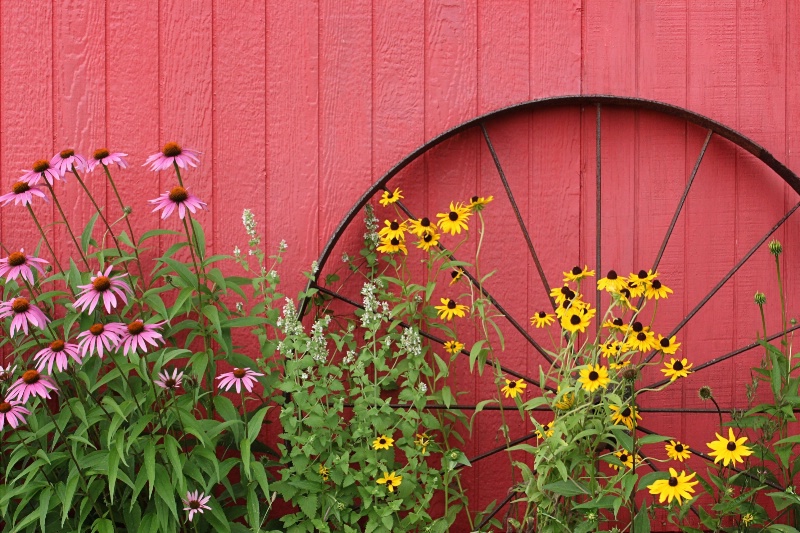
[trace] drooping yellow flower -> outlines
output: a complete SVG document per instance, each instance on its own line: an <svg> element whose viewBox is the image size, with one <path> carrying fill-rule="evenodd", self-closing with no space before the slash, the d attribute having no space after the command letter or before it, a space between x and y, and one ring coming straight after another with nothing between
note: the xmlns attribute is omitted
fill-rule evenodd
<svg viewBox="0 0 800 533"><path fill-rule="evenodd" d="M668 295L673 293L672 289L671 289L664 285L658 280L653 280L651 284L649 284L645 291L645 295L647 299L655 299L657 300L662 298L666 299Z"/></svg>
<svg viewBox="0 0 800 533"><path fill-rule="evenodd" d="M463 274L463 270L459 269L455 269L451 271L451 280L449 285L453 285L459 281L462 278Z"/></svg>
<svg viewBox="0 0 800 533"><path fill-rule="evenodd" d="M412 219L408 221L408 231L416 236L421 237L427 232L436 227L427 217L424 217L420 219Z"/></svg>
<svg viewBox="0 0 800 533"><path fill-rule="evenodd" d="M506 385L500 390L506 398L516 398L517 395L522 394L527 386L523 379L511 380L505 379Z"/></svg>
<svg viewBox="0 0 800 533"><path fill-rule="evenodd" d="M385 471L383 473L383 477L377 479L376 482L379 484L383 484L387 485L389 492L394 492L395 487L400 486L402 481L402 476L397 476L395 470L390 474Z"/></svg>
<svg viewBox="0 0 800 533"><path fill-rule="evenodd" d="M612 316L611 318L607 320L603 323L603 327L615 332L626 333L628 328L628 327L624 322L622 318L617 318Z"/></svg>
<svg viewBox="0 0 800 533"><path fill-rule="evenodd" d="M615 358L619 357L623 350L623 343L616 340L612 340L602 345L601 346L601 356L609 358Z"/></svg>
<svg viewBox="0 0 800 533"><path fill-rule="evenodd" d="M533 325L537 328L543 328L553 323L555 319L555 315L540 311L532 316L530 320L532 325Z"/></svg>
<svg viewBox="0 0 800 533"><path fill-rule="evenodd" d="M575 397L574 393L568 392L561 396L559 400L554 403L554 408L561 410L568 410L574 405ZM557 397L560 392L560 387L558 387L557 392Z"/></svg>
<svg viewBox="0 0 800 533"><path fill-rule="evenodd" d="M318 472L324 481L327 481L329 478L329 474L330 472L328 468L321 464L320 463Z"/></svg>
<svg viewBox="0 0 800 533"><path fill-rule="evenodd" d="M390 204L392 204L403 198L401 190L397 187L393 192L388 190L384 191L379 202L382 206L386 207Z"/></svg>
<svg viewBox="0 0 800 533"><path fill-rule="evenodd" d="M621 360L614 358L609 357L609 368L613 370L617 370L621 369L630 364L630 360Z"/></svg>
<svg viewBox="0 0 800 533"><path fill-rule="evenodd" d="M438 224L442 232L453 235L460 234L462 230L467 231L468 227L467 223L471 214L470 208L460 203L455 204L451 201L449 213L437 213Z"/></svg>
<svg viewBox="0 0 800 533"><path fill-rule="evenodd" d="M469 208L476 212L480 211L489 203L493 200L493 196L483 197L473 196L470 200Z"/></svg>
<svg viewBox="0 0 800 533"><path fill-rule="evenodd" d="M425 455L427 448L431 441L431 438L425 433L416 433L414 442L416 446L421 448L421 454Z"/></svg>
<svg viewBox="0 0 800 533"><path fill-rule="evenodd" d="M464 344L454 340L451 340L444 343L444 349L449 353L454 355L460 353L464 348Z"/></svg>
<svg viewBox="0 0 800 533"><path fill-rule="evenodd" d="M535 429L535 435L538 439L542 439L547 437L551 437L554 433L552 428L553 422L547 422L546 424L542 424L542 429Z"/></svg>
<svg viewBox="0 0 800 533"><path fill-rule="evenodd" d="M717 433L716 434L717 440L706 444L713 451L708 455L715 458L715 464L721 460L726 467L731 463L744 462L743 458L752 454L752 450L743 444L747 440L747 436L736 439L732 428L729 427L729 437L725 438Z"/></svg>
<svg viewBox="0 0 800 533"><path fill-rule="evenodd" d="M598 290L605 290L608 292L618 292L626 286L626 279L617 275L616 270L611 270L607 273L606 277L598 279L597 284Z"/></svg>
<svg viewBox="0 0 800 533"><path fill-rule="evenodd" d="M637 281L628 280L625 287L629 291L630 295L629 298L637 298L643 295L647 287L646 283Z"/></svg>
<svg viewBox="0 0 800 533"><path fill-rule="evenodd" d="M399 252L403 252L403 254L407 254L407 249L405 245L404 241L395 238L389 239L382 239L381 244L377 247L377 251L389 254L393 254Z"/></svg>
<svg viewBox="0 0 800 533"><path fill-rule="evenodd" d="M550 295L554 300L557 305L559 305L566 299L573 299L575 296L575 294L568 285L564 284L562 287L558 288L551 289Z"/></svg>
<svg viewBox="0 0 800 533"><path fill-rule="evenodd" d="M677 500L678 505L682 505L682 499L690 500L694 491L693 486L699 483L698 481L690 481L696 476L694 472L688 475L683 470L679 475L674 468L669 468L670 478L666 479L657 480L652 484L647 487L651 495L659 495L659 503L663 503L666 499L669 504L673 499Z"/></svg>
<svg viewBox="0 0 800 533"><path fill-rule="evenodd" d="M681 462L685 461L691 457L691 452L687 446L678 441L670 440L668 444L665 445L665 449L668 457L671 459Z"/></svg>
<svg viewBox="0 0 800 533"><path fill-rule="evenodd" d="M666 368L659 370L664 373L666 377L670 378L670 381L674 381L681 377L687 377L691 370L692 364L685 358L678 360L670 357L670 361L664 363Z"/></svg>
<svg viewBox="0 0 800 533"><path fill-rule="evenodd" d="M390 240L394 238L400 241L404 241L405 237L404 235L407 230L406 222L402 222L385 220L385 226L379 230L379 234L383 239Z"/></svg>
<svg viewBox="0 0 800 533"><path fill-rule="evenodd" d="M611 380L609 379L607 370L604 366L598 365L594 366L590 364L580 370L580 376L578 381L586 391L593 392L602 387L603 388L607 387Z"/></svg>
<svg viewBox="0 0 800 533"><path fill-rule="evenodd" d="M439 319L447 320L451 320L454 316L462 319L469 310L468 306L461 304L457 304L456 301L448 298L440 298L442 305L434 307L438 312Z"/></svg>
<svg viewBox="0 0 800 533"><path fill-rule="evenodd" d="M633 311L637 311L637 308L633 304L630 299L634 297L629 289L626 287L621 290L617 293L612 293L614 299L614 303L624 309Z"/></svg>
<svg viewBox="0 0 800 533"><path fill-rule="evenodd" d="M373 449L377 450L382 449L388 449L393 446L394 439L385 435L381 435L373 441Z"/></svg>
<svg viewBox="0 0 800 533"><path fill-rule="evenodd" d="M608 406L613 412L611 416L612 421L616 424L624 424L629 430L633 430L637 424L636 420L640 420L642 419L634 406L627 406L621 407L611 404Z"/></svg>
<svg viewBox="0 0 800 533"><path fill-rule="evenodd" d="M743 514L741 519L744 526L748 526L755 521L755 519L754 515L750 513Z"/></svg>
<svg viewBox="0 0 800 533"><path fill-rule="evenodd" d="M575 266L568 272L563 273L565 282L578 281L587 277L594 276L596 272L588 269L588 266L584 266L583 270L579 266Z"/></svg>
<svg viewBox="0 0 800 533"><path fill-rule="evenodd" d="M659 334L657 341L660 351L667 355L674 355L677 351L681 344L681 343L676 342L677 338L675 335L670 338L666 338Z"/></svg>

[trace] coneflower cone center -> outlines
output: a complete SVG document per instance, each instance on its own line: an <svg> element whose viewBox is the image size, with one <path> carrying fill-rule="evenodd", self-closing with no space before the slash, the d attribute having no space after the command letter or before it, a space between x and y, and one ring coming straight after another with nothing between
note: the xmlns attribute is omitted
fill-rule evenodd
<svg viewBox="0 0 800 533"><path fill-rule="evenodd" d="M111 283L109 278L105 276L98 276L92 281L92 285L95 290L99 292L103 292L109 290L111 287Z"/></svg>
<svg viewBox="0 0 800 533"><path fill-rule="evenodd" d="M674 450L678 453L680 453L684 451L684 447L680 444L678 444L674 446Z"/></svg>
<svg viewBox="0 0 800 533"><path fill-rule="evenodd" d="M598 372L594 371L591 371L588 376L589 380L592 381L599 379L599 375Z"/></svg>
<svg viewBox="0 0 800 533"><path fill-rule="evenodd" d="M617 273L613 270L610 270L607 275L607 279L612 280L616 280L618 277Z"/></svg>
<svg viewBox="0 0 800 533"><path fill-rule="evenodd" d="M457 304L453 300L449 300L447 304L447 308L450 309L455 309Z"/></svg>
<svg viewBox="0 0 800 533"><path fill-rule="evenodd" d="M582 273L582 269L580 267L576 266L571 270L571 273L576 276L581 274Z"/></svg>
<svg viewBox="0 0 800 533"><path fill-rule="evenodd" d="M628 407L626 407L620 414L621 416L625 418L630 417L632 413L630 408Z"/></svg>
<svg viewBox="0 0 800 533"><path fill-rule="evenodd" d="M479 197L478 196L474 196L471 198L471 202L474 203L478 202L479 201Z"/></svg>
<svg viewBox="0 0 800 533"><path fill-rule="evenodd" d="M89 330L91 334L96 336L101 335L104 331L104 326L102 323L98 323L93 325L89 328Z"/></svg>
<svg viewBox="0 0 800 533"><path fill-rule="evenodd" d="M433 240L433 236L428 232L426 232L423 238L423 240L427 243L432 241Z"/></svg>
<svg viewBox="0 0 800 533"><path fill-rule="evenodd" d="M49 162L46 160L38 160L33 164L33 168L34 172L40 173L45 171L49 169L50 167Z"/></svg>
<svg viewBox="0 0 800 533"><path fill-rule="evenodd" d="M74 156L75 152L71 149L66 149L62 151L61 151L59 155L62 159L67 159L70 157Z"/></svg>
<svg viewBox="0 0 800 533"><path fill-rule="evenodd" d="M646 271L642 270L640 270L637 275L639 279L644 279L648 277L648 273Z"/></svg>
<svg viewBox="0 0 800 533"><path fill-rule="evenodd" d="M240 379L246 376L246 370L237 368L233 370L233 374L236 378Z"/></svg>
<svg viewBox="0 0 800 533"><path fill-rule="evenodd" d="M12 189L13 193L18 195L26 192L30 190L30 187L28 183L20 181L21 182L16 182L12 187Z"/></svg>
<svg viewBox="0 0 800 533"><path fill-rule="evenodd" d="M137 335L141 333L145 329L143 322L137 320L127 325L128 332L132 335Z"/></svg>
<svg viewBox="0 0 800 533"><path fill-rule="evenodd" d="M729 451L733 451L735 450L737 446L735 442L729 441L726 447L726 449Z"/></svg>
<svg viewBox="0 0 800 533"><path fill-rule="evenodd" d="M581 318L580 317L576 315L572 315L570 318L570 322L572 325L576 325L580 324L581 320Z"/></svg>
<svg viewBox="0 0 800 533"><path fill-rule="evenodd" d="M400 242L396 237L393 237L390 242L391 245L394 246L399 246Z"/></svg>
<svg viewBox="0 0 800 533"><path fill-rule="evenodd" d="M656 290L660 289L662 285L660 281L658 280L654 280L652 283L652 288Z"/></svg>
<svg viewBox="0 0 800 533"><path fill-rule="evenodd" d="M673 369L676 371L680 371L684 369L683 365L681 361L676 361L673 366Z"/></svg>
<svg viewBox="0 0 800 533"><path fill-rule="evenodd" d="M379 440L379 444L381 445L385 445L387 441L386 440L385 438L380 438Z"/></svg>
<svg viewBox="0 0 800 533"><path fill-rule="evenodd" d="M200 504L199 501L195 500L191 500L193 501L189 502L189 507L192 509L198 509L200 508Z"/></svg>
<svg viewBox="0 0 800 533"><path fill-rule="evenodd" d="M453 221L453 222L457 221L459 217L458 213L451 211L448 215L449 220Z"/></svg>
<svg viewBox="0 0 800 533"><path fill-rule="evenodd" d="M646 340L647 336L645 333L642 332L637 335L637 340L642 341Z"/></svg>
<svg viewBox="0 0 800 533"><path fill-rule="evenodd" d="M29 301L25 298L15 298L12 303L12 310L16 313L23 313L27 312L30 307Z"/></svg>
<svg viewBox="0 0 800 533"><path fill-rule="evenodd" d="M669 339L666 338L662 338L660 341L660 345L664 348L665 348L669 347L670 343Z"/></svg>
<svg viewBox="0 0 800 533"><path fill-rule="evenodd" d="M60 340L54 340L50 345L50 350L54 352L60 352L64 350L65 346L65 345L64 341Z"/></svg>
<svg viewBox="0 0 800 533"><path fill-rule="evenodd" d="M642 332L643 330L643 325L639 322L635 322L632 326L633 331L638 332Z"/></svg>
<svg viewBox="0 0 800 533"><path fill-rule="evenodd" d="M30 385L36 384L40 378L40 373L36 370L28 370L22 375L22 379L25 384Z"/></svg>
<svg viewBox="0 0 800 533"><path fill-rule="evenodd" d="M1 402L0 403L0 413L8 413L12 408L11 404L9 402L3 401Z"/></svg>
<svg viewBox="0 0 800 533"><path fill-rule="evenodd" d="M182 149L177 143L173 142L169 142L164 145L162 152L164 156L169 157L176 157L182 153Z"/></svg>
<svg viewBox="0 0 800 533"><path fill-rule="evenodd" d="M168 388L173 388L176 386L176 382L174 379L170 378L168 378L164 383L167 389Z"/></svg>
<svg viewBox="0 0 800 533"><path fill-rule="evenodd" d="M513 381L507 385L509 389L512 389L516 388L517 384L517 383Z"/></svg>
<svg viewBox="0 0 800 533"><path fill-rule="evenodd" d="M26 260L25 255L20 252L12 252L8 257L8 262L9 266L19 266L25 264Z"/></svg>
<svg viewBox="0 0 800 533"><path fill-rule="evenodd" d="M188 198L188 193L184 187L176 186L170 190L169 195L169 199L174 202L178 203L185 202Z"/></svg>
<svg viewBox="0 0 800 533"><path fill-rule="evenodd" d="M678 485L678 481L677 478L673 477L670 477L668 482L669 486L674 487Z"/></svg>
<svg viewBox="0 0 800 533"><path fill-rule="evenodd" d="M97 150L96 150L93 155L93 159L100 160L109 157L110 153L108 149L106 148L102 148Z"/></svg>

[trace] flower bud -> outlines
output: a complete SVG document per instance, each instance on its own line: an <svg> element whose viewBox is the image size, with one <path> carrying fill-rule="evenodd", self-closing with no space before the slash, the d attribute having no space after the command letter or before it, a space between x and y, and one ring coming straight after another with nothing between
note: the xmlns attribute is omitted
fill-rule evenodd
<svg viewBox="0 0 800 533"><path fill-rule="evenodd" d="M133 209L131 206L126 206L123 208L123 212L125 216L129 216L132 213Z"/></svg>
<svg viewBox="0 0 800 533"><path fill-rule="evenodd" d="M781 243L777 239L774 239L769 243L768 247L771 254L777 257L782 253L783 249Z"/></svg>
<svg viewBox="0 0 800 533"><path fill-rule="evenodd" d="M713 394L712 389L708 386L703 386L698 390L698 394L701 399L705 401L710 399L713 398Z"/></svg>
<svg viewBox="0 0 800 533"><path fill-rule="evenodd" d="M760 292L756 292L754 296L754 300L757 305L761 306L765 305L766 301L766 297L764 293Z"/></svg>

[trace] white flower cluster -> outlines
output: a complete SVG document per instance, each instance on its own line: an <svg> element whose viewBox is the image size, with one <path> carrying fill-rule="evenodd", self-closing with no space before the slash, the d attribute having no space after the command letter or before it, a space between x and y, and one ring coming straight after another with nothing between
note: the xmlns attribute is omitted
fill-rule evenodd
<svg viewBox="0 0 800 533"><path fill-rule="evenodd" d="M361 322L363 327L368 330L375 331L379 328L384 316L388 316L389 309L387 303L379 301L375 294L378 288L374 283L368 282L364 284L361 292L363 299L364 312L361 318Z"/></svg>
<svg viewBox="0 0 800 533"><path fill-rule="evenodd" d="M257 223L253 214L249 209L244 209L242 215L242 221L246 232L249 238L248 246L250 247L249 255L253 255L253 251L260 243L260 238L257 233L256 230Z"/></svg>
<svg viewBox="0 0 800 533"><path fill-rule="evenodd" d="M416 327L407 327L401 335L400 349L404 351L409 355L413 357L420 357L422 354L421 338L419 332Z"/></svg>
<svg viewBox="0 0 800 533"><path fill-rule="evenodd" d="M293 301L287 297L282 312L282 317L279 317L276 324L286 336L291 336L303 334L303 328L298 318L298 314Z"/></svg>
<svg viewBox="0 0 800 533"><path fill-rule="evenodd" d="M380 237L378 233L379 227L379 221L375 216L371 205L367 204L365 207L365 223L367 231L364 235L364 242L371 248L377 248L380 242Z"/></svg>
<svg viewBox="0 0 800 533"><path fill-rule="evenodd" d="M282 239L279 244L279 252L282 253L288 248L288 245L285 240Z"/></svg>
<svg viewBox="0 0 800 533"><path fill-rule="evenodd" d="M427 384L423 382L419 382L418 384L418 388L420 392L424 394L425 393L428 391L428 387Z"/></svg>
<svg viewBox="0 0 800 533"><path fill-rule="evenodd" d="M308 351L312 356L313 360L319 363L324 363L328 358L327 343L324 335L324 331L329 325L331 319L329 315L325 315L325 316L315 321L311 328L311 337L308 341Z"/></svg>
<svg viewBox="0 0 800 533"><path fill-rule="evenodd" d="M356 359L356 355L355 351L351 350L348 350L346 354L342 361L343 365L348 365L352 364L355 360Z"/></svg>

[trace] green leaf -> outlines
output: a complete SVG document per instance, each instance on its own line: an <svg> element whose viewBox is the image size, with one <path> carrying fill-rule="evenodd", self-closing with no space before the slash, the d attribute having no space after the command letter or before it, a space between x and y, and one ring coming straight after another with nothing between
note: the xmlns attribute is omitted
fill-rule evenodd
<svg viewBox="0 0 800 533"><path fill-rule="evenodd" d="M637 444L641 446L649 444L667 441L673 438L654 434L649 434L637 439Z"/></svg>
<svg viewBox="0 0 800 533"><path fill-rule="evenodd" d="M40 531L45 531L46 530L45 526L46 520L50 505L50 501L53 491L51 486L46 486L41 492L39 498L39 515Z"/></svg>
<svg viewBox="0 0 800 533"><path fill-rule="evenodd" d="M194 218L191 219L194 239L197 246L197 251L200 259L203 260L205 256L206 248L206 240L204 231L202 225Z"/></svg>
<svg viewBox="0 0 800 533"><path fill-rule="evenodd" d="M167 506L176 520L179 520L176 503L176 498L174 489L170 481L169 475L165 467L160 464L156 464L155 489L156 494Z"/></svg>
<svg viewBox="0 0 800 533"><path fill-rule="evenodd" d="M544 485L542 488L563 496L574 496L578 495L589 494L589 489L584 485L571 479L566 481L559 481Z"/></svg>
<svg viewBox="0 0 800 533"><path fill-rule="evenodd" d="M231 533L230 524L228 519L223 511L221 506L217 500L213 496L209 505L211 509L209 513L204 513L205 517L211 525L215 533L223 532L226 533Z"/></svg>
<svg viewBox="0 0 800 533"><path fill-rule="evenodd" d="M271 406L265 406L257 411L248 422L247 431L247 435L251 445L258 437L262 428L264 418Z"/></svg>
<svg viewBox="0 0 800 533"><path fill-rule="evenodd" d="M316 494L310 494L305 497L300 499L298 502L299 507L305 516L305 519L310 520L316 517L318 504L318 498Z"/></svg>
<svg viewBox="0 0 800 533"><path fill-rule="evenodd" d="M99 212L93 215L85 227L82 233L81 238L81 247L84 253L84 254L88 254L88 249L89 245L92 235L94 227L99 215Z"/></svg>
<svg viewBox="0 0 800 533"><path fill-rule="evenodd" d="M140 238L139 241L139 245L153 237L164 235L180 235L180 232L172 230L164 229L156 229L145 232Z"/></svg>
<svg viewBox="0 0 800 533"><path fill-rule="evenodd" d="M108 489L110 496L110 503L114 503L115 486L119 469L120 456L116 447L109 448L108 461Z"/></svg>
<svg viewBox="0 0 800 533"><path fill-rule="evenodd" d="M255 461L252 465L253 476L261 489L265 498L268 499L270 498L270 491L269 484L265 468L263 464L259 461Z"/></svg>
<svg viewBox="0 0 800 533"><path fill-rule="evenodd" d="M657 471L655 472L651 472L641 477L638 482L638 490L643 490L654 483L655 481L663 479L669 479L671 475L667 472L663 472Z"/></svg>
<svg viewBox="0 0 800 533"><path fill-rule="evenodd" d="M78 482L80 478L78 473L74 468L74 463L70 473L70 474L67 478L62 506L62 514L61 525L63 526L67 518L70 511L73 510L72 501L77 488Z"/></svg>
<svg viewBox="0 0 800 533"><path fill-rule="evenodd" d="M146 441L144 452L144 462L149 488L149 496L152 497L155 480L155 447L153 439L151 438Z"/></svg>
<svg viewBox="0 0 800 533"><path fill-rule="evenodd" d="M800 533L796 528L787 525L779 524L772 524L766 531L772 532L785 533Z"/></svg>
<svg viewBox="0 0 800 533"><path fill-rule="evenodd" d="M650 533L651 531L650 521L647 512L647 506L642 506L639 511L636 515L633 524L632 532L639 533Z"/></svg>
<svg viewBox="0 0 800 533"><path fill-rule="evenodd" d="M246 478L251 481L251 473L250 466L251 456L250 449L251 441L246 438L241 440L240 444L240 448L242 463L242 469Z"/></svg>
<svg viewBox="0 0 800 533"><path fill-rule="evenodd" d="M92 531L99 533L114 533L115 531L113 523L109 519L105 518L99 518L95 520L92 526Z"/></svg>

